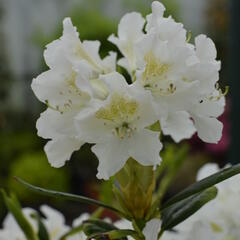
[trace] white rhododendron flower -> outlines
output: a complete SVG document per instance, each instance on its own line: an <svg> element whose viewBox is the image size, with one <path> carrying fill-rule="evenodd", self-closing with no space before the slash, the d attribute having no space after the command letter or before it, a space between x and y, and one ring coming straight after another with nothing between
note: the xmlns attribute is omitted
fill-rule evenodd
<svg viewBox="0 0 240 240"><path fill-rule="evenodd" d="M0 239L3 240L24 240L26 239L24 234L20 228L12 215L13 214L8 214L4 220L3 223L3 227L4 228L0 229ZM30 222L34 231L37 231L37 223L31 218L31 214L35 213L36 212L32 209L28 208L24 208L23 211L23 213L28 221Z"/></svg>
<svg viewBox="0 0 240 240"><path fill-rule="evenodd" d="M240 176L237 175L221 183L217 184L218 192L216 199L212 201L205 206L199 211L190 218L183 223L178 226L177 229L182 236L187 240L193 239L200 240L210 239L213 240L236 240L240 239L240 225L239 221L240 215L239 211L235 211L239 208L240 192L239 182L240 180ZM198 176L198 181L206 177L219 171L218 165L214 164L207 164L200 170Z"/></svg>
<svg viewBox="0 0 240 240"><path fill-rule="evenodd" d="M41 116L37 122L38 135L49 140L45 148L50 164L55 167L61 167L69 160L73 152L77 150L85 143L96 144L91 148L99 159L98 174L99 178L107 179L119 171L130 157L142 164L148 166L155 166L160 163L159 151L163 148L157 133L150 130L149 126L159 121L161 129L160 130L163 135L170 135L175 142L191 138L195 131L203 142L216 143L221 139L223 126L217 118L223 113L225 104L224 92L218 87L219 73L221 65L217 58L216 48L212 40L204 35L197 36L194 43L190 43L190 38L182 23L178 23L171 17L164 17L165 7L159 2L152 2L152 13L145 18L135 12L126 14L120 21L118 28L118 36L110 35L109 40L117 46L123 56L117 63L127 70L130 76L128 83L122 75L116 72L116 53L110 52L106 58L101 59L99 55L100 42L96 41L80 41L76 29L69 18L65 19L63 23L64 28L62 37L48 45L44 54L45 60L50 69L33 80L32 87L39 100L45 103L48 108Z"/></svg>
<svg viewBox="0 0 240 240"><path fill-rule="evenodd" d="M123 76L117 73L112 73L101 78L106 84L110 93L108 97L105 101L100 103L98 102L92 103L94 106L84 110L76 117L76 123L79 134L80 137L90 143L96 143L96 145L92 147L92 151L95 153L99 160L98 173L99 178L107 179L119 171L124 165L127 160L131 157L135 159L140 163L147 166L152 165L156 165L160 163L160 158L159 153L162 147L162 146L159 140L159 133L148 130L147 127L155 123L156 119L157 119L152 104L152 98L150 92L144 91L135 87L134 85L128 85Z"/></svg>
<svg viewBox="0 0 240 240"><path fill-rule="evenodd" d="M115 70L115 62L116 54L112 53L103 60L101 60L98 53L100 45L99 41L80 41L76 29L72 24L70 19L66 18L63 22L63 35L60 39L53 42L48 45L44 53L45 60L50 69L43 73L33 80L32 88L39 100L46 103L48 108L41 116L37 122L38 135L47 139L53 139L47 143L45 148L50 164L55 167L60 167L64 165L65 161L70 159L72 152L79 149L84 142L77 136L74 126L74 117L87 105L91 98L103 98L108 95L104 87L99 79L100 74L108 73Z"/></svg>

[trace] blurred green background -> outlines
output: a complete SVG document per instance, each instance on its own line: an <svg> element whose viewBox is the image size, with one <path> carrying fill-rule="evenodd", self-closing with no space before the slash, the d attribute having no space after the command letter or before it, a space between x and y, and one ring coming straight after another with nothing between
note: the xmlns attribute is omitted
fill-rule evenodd
<svg viewBox="0 0 240 240"><path fill-rule="evenodd" d="M45 141L37 136L35 125L36 121L40 114L45 108L34 96L30 87L32 78L36 76L47 68L43 60L43 49L46 44L61 36L62 28L62 19L67 16L71 17L74 24L79 30L81 40L88 39L99 39L102 43L100 55L104 56L110 50L117 50L114 46L107 41L107 37L112 33L116 33L118 21L124 13L132 11L140 11L144 16L150 12L151 0L67 0L0 0L0 7L0 142L0 186L15 192L24 206L36 207L41 204L47 203L63 210L69 220L76 217L82 212L92 210L78 204L71 203L71 207L66 203L34 194L21 187L13 180L13 176L18 176L36 185L47 188L81 194L101 199L110 202L112 198L109 182L102 183L96 179L97 160L89 150L89 146L85 145L80 152L74 154L71 161L67 163L65 168L57 169L50 168L43 150ZM222 166L229 161L237 162L238 140L239 129L238 118L240 113L238 108L237 91L238 86L236 57L239 49L237 44L238 32L235 27L239 24L237 11L240 11L238 1L222 0L162 0L168 9L165 15L172 15L179 21L183 22L188 30L193 31L193 36L200 33L208 34L216 42L218 50L218 58L222 60L221 85L231 85L232 90L228 96L225 114L220 119L225 123L223 138L218 145L203 144L195 137L189 141L181 143L178 149L187 146L187 154L183 156L186 160L171 189L169 194L179 191L182 187L194 181L194 176L198 168L204 163L210 161L218 162ZM162 154L167 158L173 158L176 152L176 148L169 138L165 138L166 146ZM6 212L2 203L0 203L0 221ZM233 23L230 19L235 19Z"/></svg>

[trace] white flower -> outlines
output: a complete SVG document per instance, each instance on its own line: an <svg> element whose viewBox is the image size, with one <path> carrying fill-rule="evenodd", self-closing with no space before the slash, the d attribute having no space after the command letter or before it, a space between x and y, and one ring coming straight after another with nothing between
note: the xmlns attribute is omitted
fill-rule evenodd
<svg viewBox="0 0 240 240"><path fill-rule="evenodd" d="M57 240L68 231L70 230L70 226L69 228L65 223L65 220L62 214L59 212L53 209L48 206L44 205L45 206L41 206L41 212L44 214L45 218L41 218L48 232L50 239L51 240ZM0 229L0 239L3 240L26 240L25 236L23 232L18 225L18 224L12 215L13 214L8 214L3 223L3 229ZM35 233L37 234L38 230L38 228L36 220L31 217L32 214L36 213L36 211L32 209L28 208L26 208L22 210L25 216L31 225Z"/></svg>
<svg viewBox="0 0 240 240"><path fill-rule="evenodd" d="M194 239L199 240L224 240L222 239L238 240L240 237L240 226L239 222L240 214L235 210L239 208L240 191L239 184L240 176L237 175L221 183L217 184L218 192L216 199L209 203L205 206L199 211L190 218L178 226L177 229L182 236L185 236L186 240ZM218 165L214 164L207 164L199 171L198 176L199 180L206 177L219 171Z"/></svg>
<svg viewBox="0 0 240 240"><path fill-rule="evenodd" d="M50 239L51 240L57 240L66 233L70 230L70 227L66 225L65 220L65 218L62 213L46 205L40 207L41 212L43 213L45 217L43 220L44 225L46 226L46 231L47 229Z"/></svg>
<svg viewBox="0 0 240 240"><path fill-rule="evenodd" d="M50 69L37 77L32 83L32 88L39 100L47 104L48 108L41 116L37 122L38 135L47 139L51 139L45 147L46 154L51 165L55 167L60 167L64 165L66 160L69 160L73 151L78 150L84 143L76 134L73 122L74 117L85 107L87 106L91 98L105 98L108 94L104 86L99 79L99 75L111 72L115 70L116 54L112 53L103 60L100 58L98 53L100 45L99 41L80 41L76 29L72 24L70 19L66 18L63 22L63 35L60 39L50 43L44 53L45 60Z"/></svg>
<svg viewBox="0 0 240 240"><path fill-rule="evenodd" d="M92 151L95 153L99 160L98 173L99 178L107 179L119 171L124 165L127 160L131 157L143 165L156 165L160 163L160 158L159 153L162 147L162 146L158 138L159 134L151 131L145 128L156 122L156 118L152 104L152 99L150 93L137 88L133 85L128 85L123 76L117 73L113 73L108 75L102 76L102 79L109 88L110 93L107 99L103 102L95 102L92 107L81 112L79 114L76 118L76 124L78 131L80 137L90 143L96 143L96 145L92 147Z"/></svg>
<svg viewBox="0 0 240 240"><path fill-rule="evenodd" d="M119 27L122 36L129 36L129 32L127 28L122 26L135 24L135 28L138 33L133 41L126 37L134 48L131 47L134 58L134 69L136 73L135 77L139 85L145 89L151 91L154 98L155 108L159 119L163 134L169 135L177 142L189 138L197 131L199 136L203 141L211 143L216 143L220 140L222 133L222 124L217 119L223 112L225 103L224 98L224 94L215 86L219 78L220 62L216 60L216 49L212 40L203 35L198 36L195 40L195 45L189 43L186 35L187 32L181 23L177 23L170 17L164 17L165 7L159 2L156 1L152 3L152 14L147 16L146 33L142 32L142 23L131 21L131 14L124 17ZM129 61L125 60L130 58L121 49L120 38L114 41L125 57L124 63L119 63L127 69L133 69Z"/></svg>
<svg viewBox="0 0 240 240"><path fill-rule="evenodd" d="M0 239L3 240L24 240L26 239L24 234L20 228L12 215L13 214L8 214L4 220L3 223L3 229L0 229ZM23 213L28 221L30 222L35 232L36 230L37 232L37 225L35 221L31 218L31 213L32 215L35 211L34 210L29 208L25 208L24 210L23 208Z"/></svg>
<svg viewBox="0 0 240 240"><path fill-rule="evenodd" d="M113 35L109 36L109 41L113 43L118 47L122 54L123 54L124 58L120 59L118 63L120 65L127 69L130 74L132 74L136 69L136 59L135 46L138 41L143 37L143 29L145 22L144 18L142 17L140 13L132 12L133 13L129 13L122 17L119 24L118 29L118 38Z"/></svg>

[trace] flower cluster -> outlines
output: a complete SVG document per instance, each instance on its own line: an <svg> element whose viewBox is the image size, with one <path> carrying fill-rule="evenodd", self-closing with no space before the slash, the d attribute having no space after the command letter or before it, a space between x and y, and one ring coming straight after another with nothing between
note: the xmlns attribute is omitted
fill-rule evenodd
<svg viewBox="0 0 240 240"><path fill-rule="evenodd" d="M169 135L177 142L189 138L196 132L203 141L211 143L216 143L220 140L223 126L217 119L223 112L225 103L224 95L217 83L219 78L220 62L216 60L216 49L212 40L203 35L197 36L194 44L190 42L190 36L181 23L177 23L172 17L164 17L165 7L159 2L155 1L152 5L152 13L145 18L135 12L126 14L120 21L118 28L118 36L111 35L108 40L116 45L123 56L117 61L117 53L111 52L103 60L99 55L100 42L96 41L80 41L78 32L68 17L63 22L63 36L48 45L44 53L44 57L49 69L33 80L32 88L38 99L47 104L47 110L42 113L37 123L38 135L49 140L45 148L50 164L55 167L62 167L70 158L72 153L77 150L85 143L93 144L92 150L99 159L98 178L107 179L117 173L131 157L144 166L157 166L161 161L159 154L162 148L162 144L159 140L159 134ZM129 84L123 76L115 70L117 64L126 69L130 75L131 83ZM160 126L159 131L152 131L154 123Z"/></svg>

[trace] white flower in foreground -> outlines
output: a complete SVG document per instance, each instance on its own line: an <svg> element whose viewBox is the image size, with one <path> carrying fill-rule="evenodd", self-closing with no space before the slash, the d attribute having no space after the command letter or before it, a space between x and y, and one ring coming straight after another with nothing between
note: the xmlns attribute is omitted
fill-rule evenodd
<svg viewBox="0 0 240 240"><path fill-rule="evenodd" d="M50 69L37 77L32 83L32 89L39 100L47 104L48 108L41 116L37 122L38 135L47 139L51 139L45 147L46 154L51 165L55 167L60 167L64 165L65 161L70 159L72 152L79 149L84 142L77 137L73 122L74 117L88 104L91 98L97 98L104 99L108 94L106 90L99 79L99 75L111 72L115 70L116 54L112 53L103 60L101 60L98 53L100 45L99 41L87 41L81 42L75 27L72 24L70 19L66 18L63 22L63 36L58 40L54 41L48 45L44 53L45 60Z"/></svg>
<svg viewBox="0 0 240 240"><path fill-rule="evenodd" d="M205 206L199 211L190 218L180 225L177 229L180 234L184 236L186 240L196 239L197 240L236 240L240 239L240 222L239 224L240 213L236 210L239 208L240 192L239 181L240 183L240 176L237 175L217 185L218 190L218 194L215 200L209 203ZM218 165L214 164L207 164L199 171L198 178L199 180L206 177L219 171Z"/></svg>
<svg viewBox="0 0 240 240"><path fill-rule="evenodd" d="M76 124L78 131L80 137L90 143L96 143L96 145L92 147L92 151L95 153L99 160L98 173L98 178L108 179L111 176L118 172L124 165L127 160L131 157L143 165L156 165L160 163L160 158L159 153L162 147L162 146L159 140L159 133L154 132L145 128L156 122L156 116L153 108L151 95L149 92L141 90L132 85L128 85L123 76L117 73L113 73L108 75L103 76L102 79L108 87L110 93L107 99L103 102L94 102L92 107L81 112L79 114L76 118Z"/></svg>

